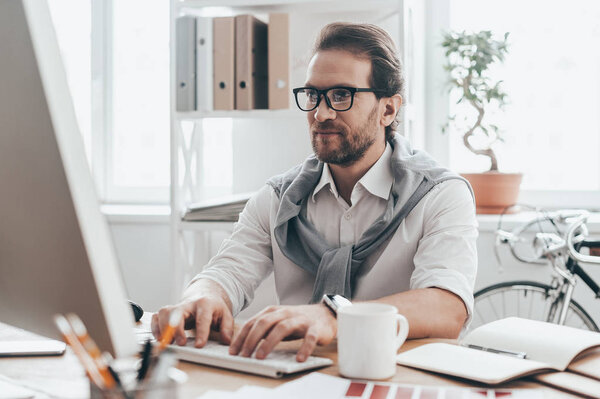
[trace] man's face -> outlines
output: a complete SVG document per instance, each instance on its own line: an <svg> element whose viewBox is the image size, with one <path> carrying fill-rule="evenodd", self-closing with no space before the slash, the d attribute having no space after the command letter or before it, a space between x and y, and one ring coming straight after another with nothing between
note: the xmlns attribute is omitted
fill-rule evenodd
<svg viewBox="0 0 600 399"><path fill-rule="evenodd" d="M368 92L355 93L353 105L350 110L342 112L331 110L323 97L315 110L308 112L308 119L313 149L318 159L324 162L344 166L349 166L360 160L375 141L380 130L383 138L383 128L379 122L379 102L374 93ZM356 57L352 53L341 50L328 50L319 52L312 58L307 71L307 78L305 86L324 89L336 86L346 86L360 88L370 88L371 64L369 60Z"/></svg>

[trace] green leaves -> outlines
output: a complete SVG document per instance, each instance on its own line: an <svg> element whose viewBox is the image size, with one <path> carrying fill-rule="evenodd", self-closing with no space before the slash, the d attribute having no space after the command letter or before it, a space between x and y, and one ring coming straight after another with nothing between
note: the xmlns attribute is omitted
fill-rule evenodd
<svg viewBox="0 0 600 399"><path fill-rule="evenodd" d="M491 102L495 102L501 109L506 104L507 95L501 88L502 81L493 82L487 74L491 65L503 62L508 52L508 31L503 35L503 39L499 40L494 39L491 31L486 30L481 32L452 31L443 33L443 40L441 45L445 50L447 62L443 67L448 74L448 84L450 92L458 91L460 95L457 104L466 101L477 110L479 116L470 128L464 134L466 143L468 142L468 137L475 134L482 134L491 139L491 143L502 140L499 134L499 128L495 125L486 125L483 121L485 109ZM469 145L465 144L472 151L477 154L484 152L492 159L492 165L495 165L495 155L489 146L483 151L473 148ZM455 118L453 116L443 129L444 132Z"/></svg>

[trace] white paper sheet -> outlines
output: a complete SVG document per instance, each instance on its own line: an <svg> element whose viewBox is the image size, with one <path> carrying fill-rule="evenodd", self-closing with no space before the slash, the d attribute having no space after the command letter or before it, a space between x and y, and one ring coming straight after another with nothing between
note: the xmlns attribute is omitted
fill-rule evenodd
<svg viewBox="0 0 600 399"><path fill-rule="evenodd" d="M36 392L25 388L7 381L0 377L0 399L31 399L36 396Z"/></svg>

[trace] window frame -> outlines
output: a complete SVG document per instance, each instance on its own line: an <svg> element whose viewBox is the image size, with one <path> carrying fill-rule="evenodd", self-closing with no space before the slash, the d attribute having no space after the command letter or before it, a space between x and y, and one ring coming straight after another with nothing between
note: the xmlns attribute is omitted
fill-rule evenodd
<svg viewBox="0 0 600 399"><path fill-rule="evenodd" d="M114 75L113 66L113 11L113 0L91 1L92 14L91 19L91 55L92 59L91 88L92 126L91 155L92 174L95 180L99 196L103 204L152 204L165 205L169 204L170 194L170 187L125 187L114 184L114 156L113 152L114 138L113 122L114 123L112 104Z"/></svg>

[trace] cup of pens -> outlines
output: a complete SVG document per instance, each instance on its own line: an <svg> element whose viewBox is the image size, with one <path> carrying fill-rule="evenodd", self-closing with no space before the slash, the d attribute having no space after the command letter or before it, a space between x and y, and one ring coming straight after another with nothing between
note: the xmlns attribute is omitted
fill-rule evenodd
<svg viewBox="0 0 600 399"><path fill-rule="evenodd" d="M90 382L90 399L139 399L178 398L178 386L187 380L187 375L176 368L177 359L173 353L165 348L172 338L164 335L159 343L155 348L151 340L146 341L141 352L141 360L133 359L125 359L114 361L108 352L102 353L88 333L81 319L76 314L69 314L65 316L57 314L54 319L65 340L79 360L85 370ZM175 326L179 320L168 321ZM173 319L178 315L172 315Z"/></svg>
<svg viewBox="0 0 600 399"><path fill-rule="evenodd" d="M112 389L100 388L90 380L90 399L151 399L178 398L178 391L179 385L185 381L187 376L181 371L173 367L168 369L161 381L157 381L151 380L139 382L126 386L128 384L113 387Z"/></svg>

